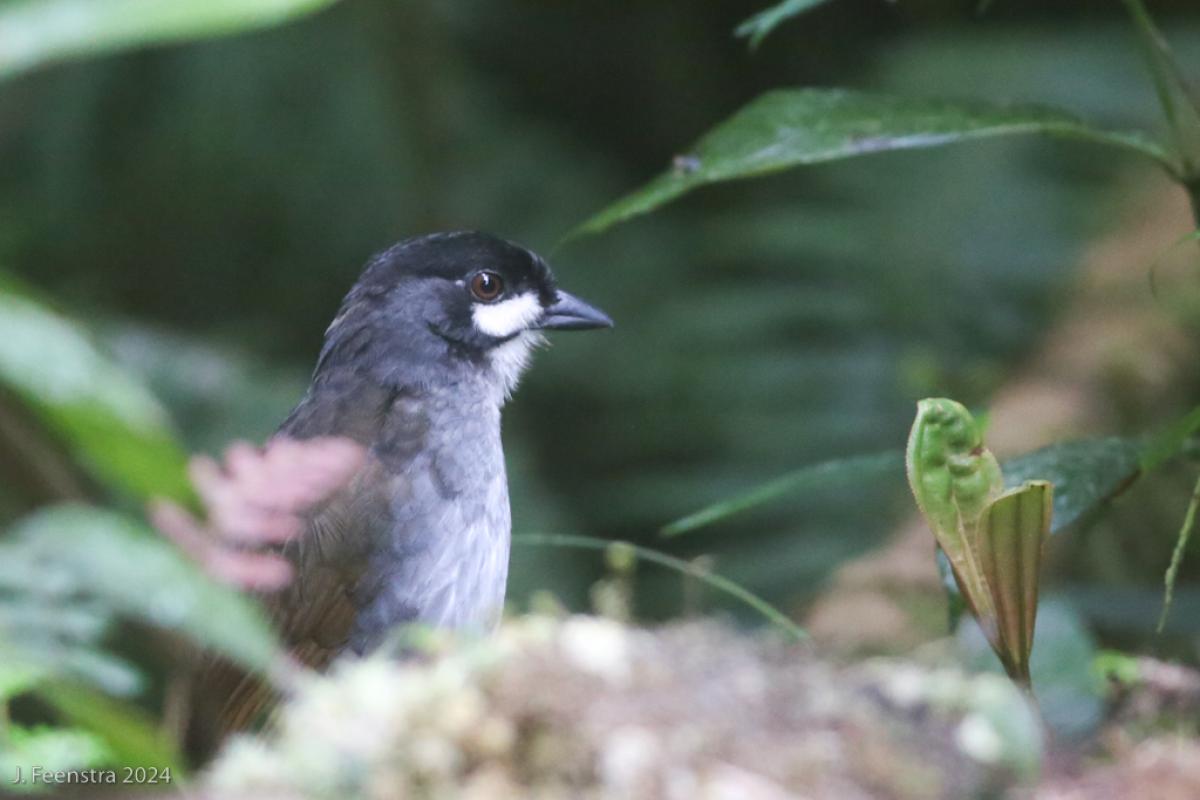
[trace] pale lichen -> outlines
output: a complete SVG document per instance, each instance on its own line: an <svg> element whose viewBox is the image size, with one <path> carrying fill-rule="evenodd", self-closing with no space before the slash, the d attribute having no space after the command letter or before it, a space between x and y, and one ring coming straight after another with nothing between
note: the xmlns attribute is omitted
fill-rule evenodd
<svg viewBox="0 0 1200 800"><path fill-rule="evenodd" d="M581 798L587 800L718 797L773 798L955 798L976 796L1020 783L1036 771L1040 739L1036 719L1021 692L1001 678L885 660L844 667L821 660L808 649L738 633L715 623L694 623L650 631L603 619L529 617L505 623L494 638L441 646L438 653L400 661L381 657L340 662L328 675L311 679L281 710L267 732L234 741L214 764L205 781L215 796L418 798Z"/></svg>

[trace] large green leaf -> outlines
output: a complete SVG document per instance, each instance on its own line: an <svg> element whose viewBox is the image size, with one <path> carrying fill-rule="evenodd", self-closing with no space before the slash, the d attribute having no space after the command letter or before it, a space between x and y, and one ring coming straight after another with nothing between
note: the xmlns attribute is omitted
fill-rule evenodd
<svg viewBox="0 0 1200 800"><path fill-rule="evenodd" d="M49 430L60 438L76 460L103 484L142 499L156 494L181 499L191 496L185 470L186 456L176 441L165 410L150 392L103 355L80 326L22 291L10 281L0 282L0 382L33 409Z"/></svg>
<svg viewBox="0 0 1200 800"><path fill-rule="evenodd" d="M830 0L782 0L782 1L755 14L740 24L735 32L738 36L748 38L751 49L757 48L766 37L778 26L790 19L825 3Z"/></svg>
<svg viewBox="0 0 1200 800"><path fill-rule="evenodd" d="M933 147L989 137L1037 134L1106 144L1148 158L1172 172L1177 169L1170 155L1157 143L1140 134L1113 132L1096 128L1066 112L1050 108L906 98L849 90L809 88L773 91L763 95L709 132L675 161L674 168L592 217L571 233L571 237L600 232L613 225L651 211L700 186L761 175L795 167L896 150Z"/></svg>
<svg viewBox="0 0 1200 800"><path fill-rule="evenodd" d="M228 34L277 24L293 17L326 7L337 0L17 0L0 5L0 80L44 64L162 42L173 42Z"/></svg>
<svg viewBox="0 0 1200 800"><path fill-rule="evenodd" d="M1015 487L1032 480L1045 480L1055 485L1052 534L1064 529L1127 487L1139 474L1140 447L1134 440L1110 437L1054 444L1004 462L1003 473L1007 487Z"/></svg>
<svg viewBox="0 0 1200 800"><path fill-rule="evenodd" d="M228 587L213 582L169 543L130 519L116 513L86 506L64 505L40 511L21 520L0 544L0 561L31 576L28 592L52 593L65 610L87 597L121 614L181 632L252 671L267 672L278 652L275 636L262 611L249 598ZM20 587L9 587L10 593L19 596ZM20 642L8 641L10 647L20 647Z"/></svg>
<svg viewBox="0 0 1200 800"><path fill-rule="evenodd" d="M1007 488L1016 488L1031 480L1045 480L1055 485L1052 533L1058 533L1127 487L1139 475L1139 457L1142 469L1147 469L1148 453L1155 453L1153 464L1177 452L1184 435L1200 428L1199 408L1180 420L1143 452L1136 440L1114 437L1058 443L1003 462L1003 474ZM800 468L745 492L707 506L663 526L661 533L666 536L679 535L707 527L754 508L799 493L857 484L875 485L899 475L904 463L904 452L898 450L832 460Z"/></svg>

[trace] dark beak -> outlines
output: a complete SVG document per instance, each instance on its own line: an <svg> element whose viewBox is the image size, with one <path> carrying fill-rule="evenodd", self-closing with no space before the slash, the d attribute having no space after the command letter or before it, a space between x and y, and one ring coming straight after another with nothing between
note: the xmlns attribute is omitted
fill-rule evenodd
<svg viewBox="0 0 1200 800"><path fill-rule="evenodd" d="M545 313L537 327L542 329L557 330L578 330L613 327L613 320L601 310L570 294L560 290L554 303L545 309Z"/></svg>

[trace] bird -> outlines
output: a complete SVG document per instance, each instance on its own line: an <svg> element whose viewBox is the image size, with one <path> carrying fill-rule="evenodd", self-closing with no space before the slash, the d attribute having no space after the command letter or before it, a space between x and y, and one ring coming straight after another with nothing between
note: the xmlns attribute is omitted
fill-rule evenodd
<svg viewBox="0 0 1200 800"><path fill-rule="evenodd" d="M510 548L511 516L501 433L501 411L549 331L609 328L613 320L597 307L559 288L548 263L525 247L483 232L455 231L404 239L370 259L329 325L307 390L275 435L300 440L339 436L364 447L366 456L347 484L306 518L303 532L281 546L294 571L291 583L265 601L292 656L311 668L322 669L343 652L364 655L378 648L393 628L408 623L461 631L486 632L497 623L504 605ZM208 737L247 726L270 701L262 686L242 677L211 693L223 676L210 674L208 698L221 698L218 720Z"/></svg>

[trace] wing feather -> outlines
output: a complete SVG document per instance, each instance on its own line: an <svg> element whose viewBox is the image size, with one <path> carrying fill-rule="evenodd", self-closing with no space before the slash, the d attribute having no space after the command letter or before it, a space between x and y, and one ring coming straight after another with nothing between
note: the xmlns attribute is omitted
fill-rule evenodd
<svg viewBox="0 0 1200 800"><path fill-rule="evenodd" d="M393 536L396 499L407 495L408 468L421 452L428 426L421 404L409 393L386 389L354 374L336 373L317 378L304 399L284 422L277 435L305 439L320 436L346 436L368 447L368 458L352 482L311 513L303 535L283 546L282 553L292 562L295 572L291 585L279 592L262 598L293 658L314 669L322 669L347 646L356 618L369 555L382 537ZM209 755L230 732L248 728L264 719L279 698L263 681L220 659L210 658L199 669L193 689L187 743L192 754Z"/></svg>

